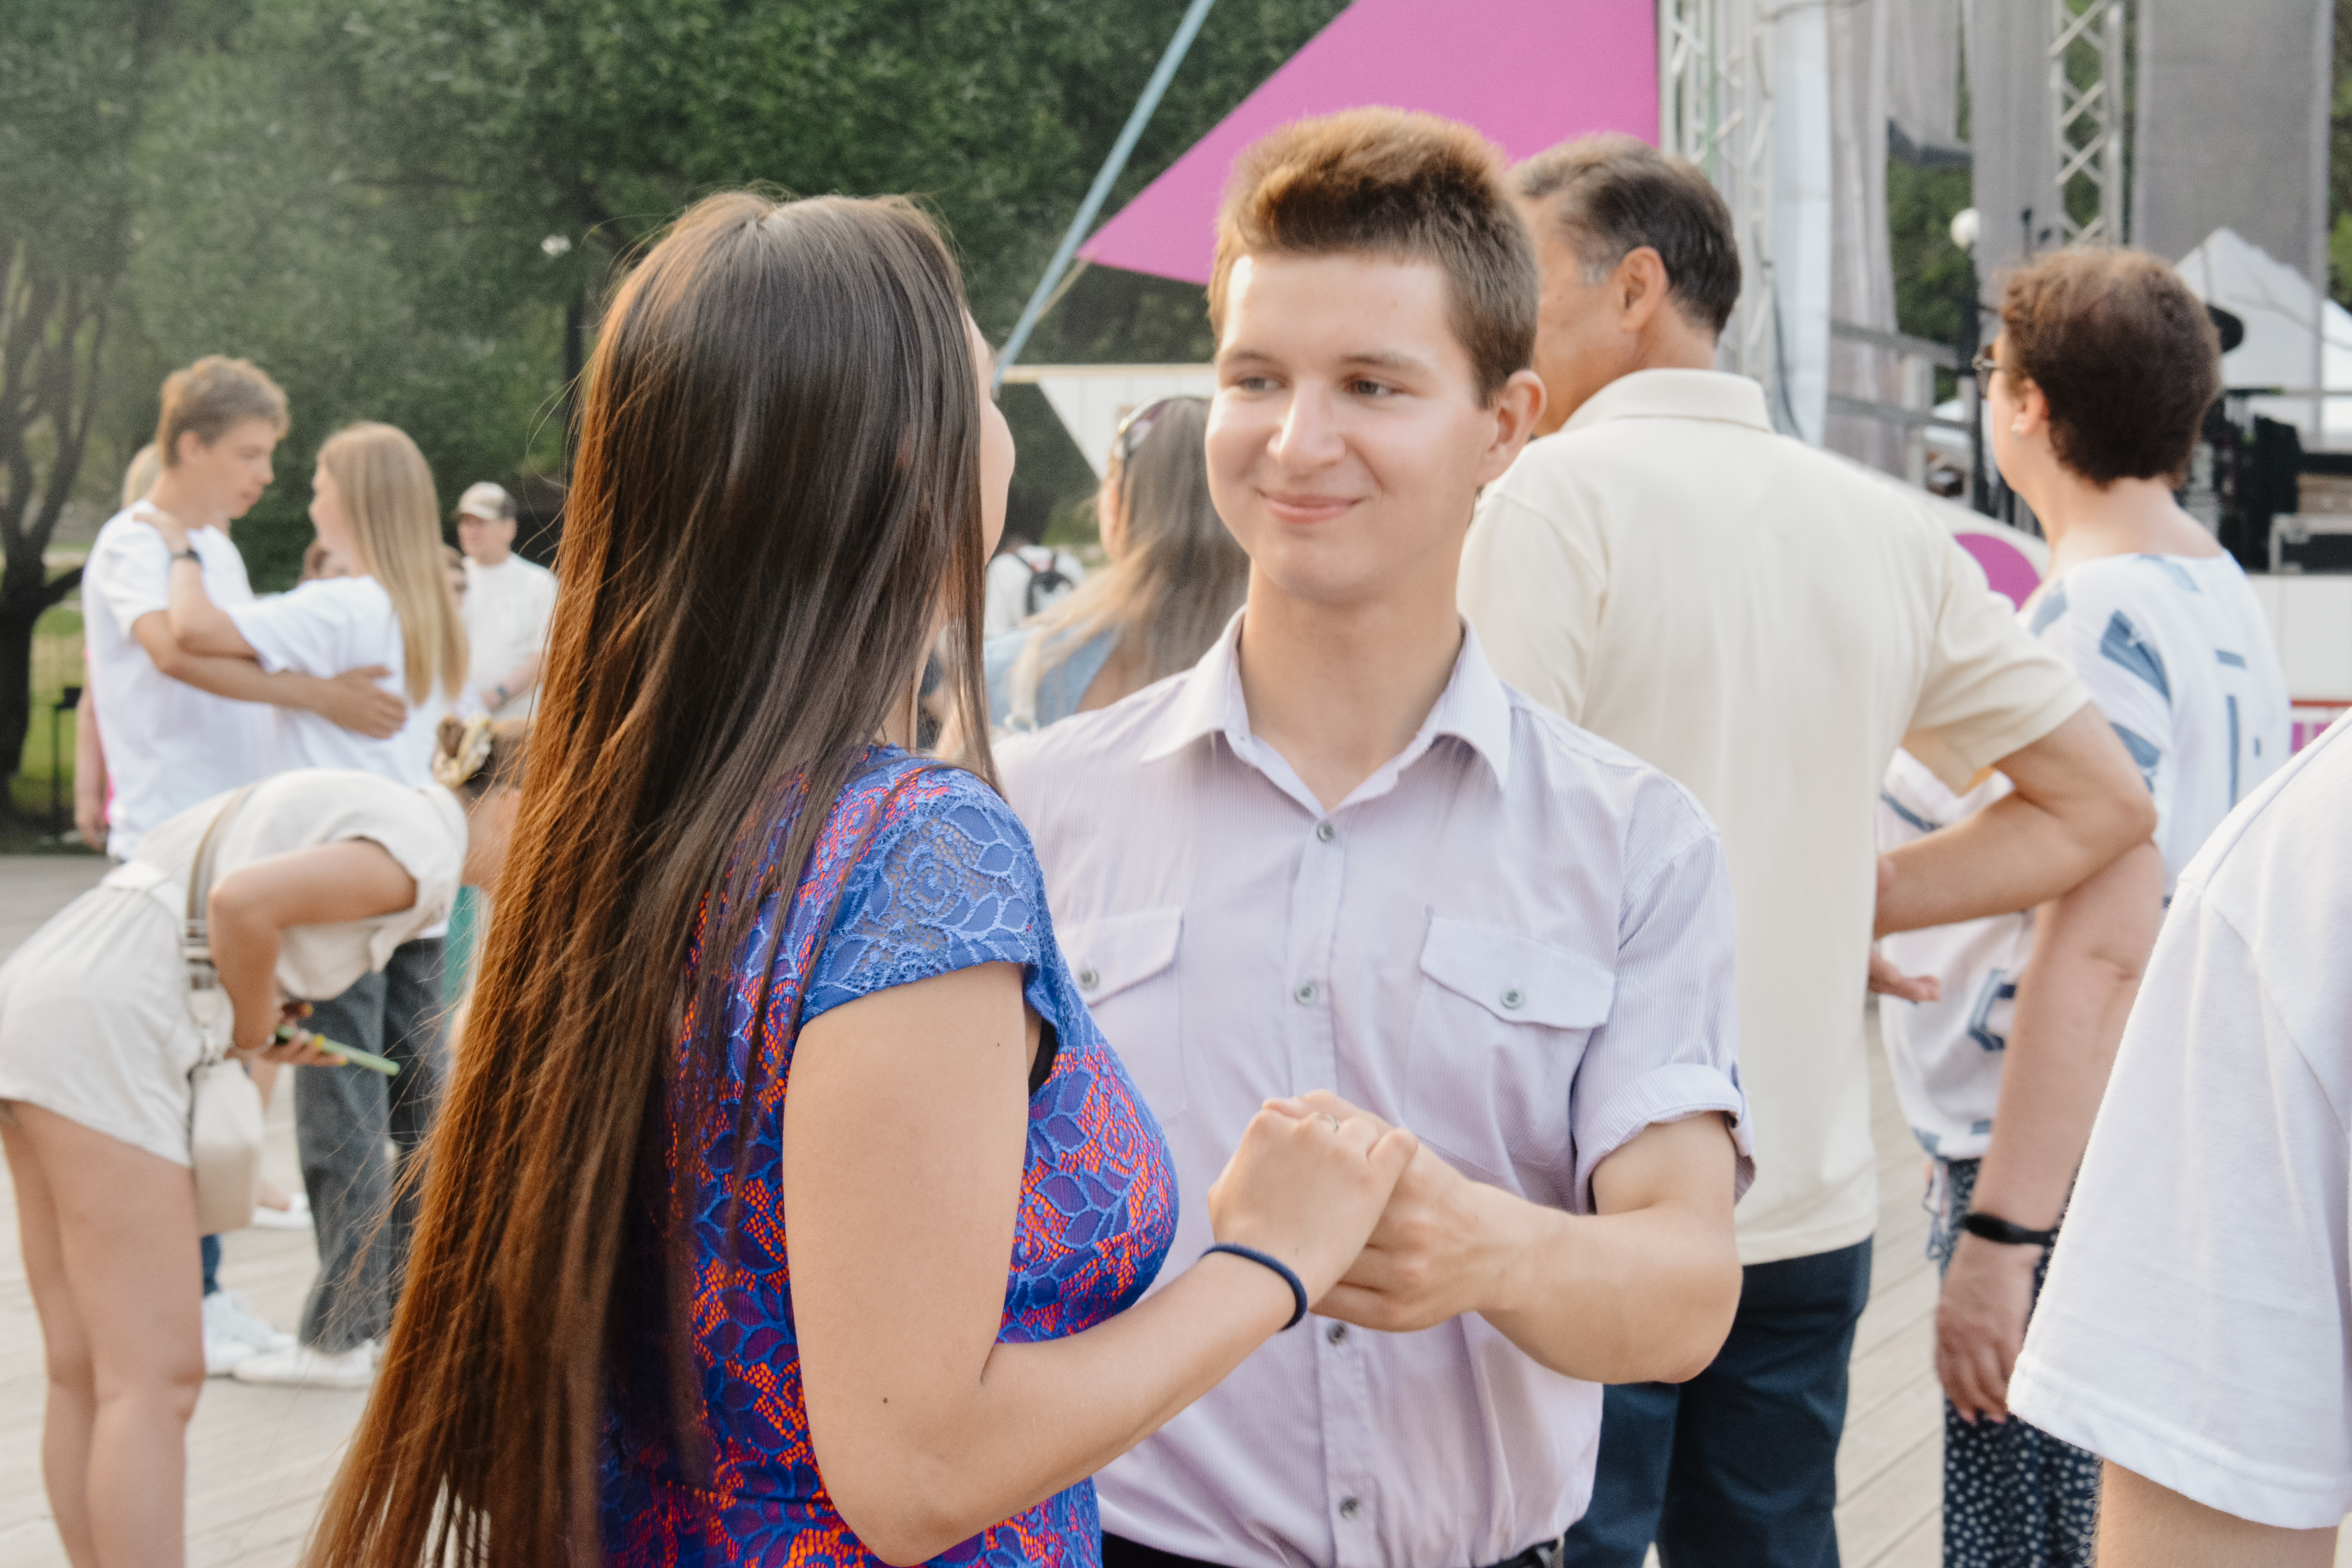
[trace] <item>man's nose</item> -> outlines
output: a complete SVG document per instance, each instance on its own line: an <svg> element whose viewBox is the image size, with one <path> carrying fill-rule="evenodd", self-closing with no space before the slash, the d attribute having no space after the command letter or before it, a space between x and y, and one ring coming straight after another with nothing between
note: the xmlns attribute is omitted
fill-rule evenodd
<svg viewBox="0 0 2352 1568"><path fill-rule="evenodd" d="M1272 454L1286 463L1302 467L1318 466L1336 460L1343 447L1328 391L1323 388L1301 385L1294 390L1272 444Z"/></svg>

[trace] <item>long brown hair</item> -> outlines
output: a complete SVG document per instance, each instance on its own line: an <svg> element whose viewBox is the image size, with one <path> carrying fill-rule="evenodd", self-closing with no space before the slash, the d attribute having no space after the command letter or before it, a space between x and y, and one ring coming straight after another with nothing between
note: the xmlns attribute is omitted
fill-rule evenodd
<svg viewBox="0 0 2352 1568"><path fill-rule="evenodd" d="M1208 648L1246 597L1250 561L1214 510L1204 460L1208 400L1194 395L1167 398L1131 455L1114 458L1103 485L1117 495L1125 521L1125 546L1120 557L1040 616L1014 668L1013 683L1034 679L1022 666L1034 658L1038 675L1064 662L1100 632L1117 629L1130 677L1130 691L1192 667Z"/></svg>
<svg viewBox="0 0 2352 1568"><path fill-rule="evenodd" d="M732 955L747 937L764 886L793 887L829 809L887 724L908 718L939 607L948 606L958 705L968 732L985 733L978 656L983 548L979 479L980 405L957 269L936 228L907 203L824 198L782 204L737 192L699 202L645 258L614 299L592 365L563 546L567 568L514 846L499 886L462 1062L433 1142L420 1222L387 1360L306 1560L340 1568L414 1568L422 1562L573 1568L600 1561L595 1471L601 1426L614 1392L650 1382L690 1463L699 1407L675 1236L677 1200L662 1144L669 1110L722 1048L724 1009L706 1005L724 957L688 975L697 919L709 914L702 952ZM764 879L758 847L786 811L793 823L781 859Z"/></svg>
<svg viewBox="0 0 2352 1568"><path fill-rule="evenodd" d="M392 601L404 642L404 686L411 702L424 703L437 682L453 702L462 695L470 657L467 633L444 566L435 482L428 462L412 438L394 426L361 421L336 432L320 447L318 462L331 476L350 525L359 570L377 582Z"/></svg>

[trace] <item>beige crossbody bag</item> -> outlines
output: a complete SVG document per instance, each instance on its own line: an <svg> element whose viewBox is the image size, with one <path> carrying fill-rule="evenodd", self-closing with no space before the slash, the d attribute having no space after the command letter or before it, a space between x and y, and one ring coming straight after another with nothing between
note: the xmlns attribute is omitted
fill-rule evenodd
<svg viewBox="0 0 2352 1568"><path fill-rule="evenodd" d="M209 1235L247 1227L257 1201L264 1116L260 1093L243 1064L229 1060L232 1019L229 1001L220 986L209 941L208 904L218 840L253 791L249 785L226 800L205 831L191 868L182 930L182 950L187 975L186 1006L198 1033L201 1056L190 1074L190 1152L195 1189L199 1234ZM170 908L169 881L159 877L149 889Z"/></svg>
<svg viewBox="0 0 2352 1568"><path fill-rule="evenodd" d="M202 1235L247 1227L257 1202L263 1117L259 1091L242 1065L227 1060L231 1011L211 957L207 909L216 841L253 791L249 785L228 798L209 824L193 862L185 897L159 867L136 859L123 863L103 879L101 885L147 894L182 923L182 954L187 975L186 1009L200 1037L200 1058L191 1073L190 1147Z"/></svg>

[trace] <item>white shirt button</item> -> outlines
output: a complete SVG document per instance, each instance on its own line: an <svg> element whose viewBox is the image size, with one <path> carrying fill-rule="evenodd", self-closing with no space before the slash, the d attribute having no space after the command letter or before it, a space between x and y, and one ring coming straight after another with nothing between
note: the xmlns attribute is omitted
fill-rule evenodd
<svg viewBox="0 0 2352 1568"><path fill-rule="evenodd" d="M1336 828L1333 823L1327 818L1318 823L1316 829L1316 836L1320 842L1327 844L1333 842L1336 837Z"/></svg>
<svg viewBox="0 0 2352 1568"><path fill-rule="evenodd" d="M1295 1001L1303 1005L1314 1005L1318 999L1318 992L1317 985L1311 981L1302 981L1294 989Z"/></svg>
<svg viewBox="0 0 2352 1568"><path fill-rule="evenodd" d="M1503 991L1500 997L1501 1005L1507 1010L1517 1010L1525 1005L1525 994L1518 987L1509 987Z"/></svg>
<svg viewBox="0 0 2352 1568"><path fill-rule="evenodd" d="M1327 1329L1326 1335L1328 1342L1336 1346L1344 1343L1349 1336L1348 1327L1345 1323L1334 1322Z"/></svg>
<svg viewBox="0 0 2352 1568"><path fill-rule="evenodd" d="M1354 1520L1361 1510L1361 1503L1358 1498L1350 1496L1341 1499L1337 1511L1343 1520Z"/></svg>
<svg viewBox="0 0 2352 1568"><path fill-rule="evenodd" d="M1081 968L1075 976L1077 984L1081 990L1091 990L1097 987L1099 983L1099 974L1093 967Z"/></svg>

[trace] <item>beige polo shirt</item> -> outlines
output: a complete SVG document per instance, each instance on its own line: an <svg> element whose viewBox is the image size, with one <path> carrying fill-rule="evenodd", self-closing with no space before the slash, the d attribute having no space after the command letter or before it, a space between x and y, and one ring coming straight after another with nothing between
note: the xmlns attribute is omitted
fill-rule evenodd
<svg viewBox="0 0 2352 1568"><path fill-rule="evenodd" d="M1738 913L1739 1073L1752 1110L1758 1177L1737 1212L1743 1262L1765 1262L1843 1248L1872 1234L1877 1208L1863 1011L1875 892L1874 813L1889 758L1906 740L1963 775L2041 739L2088 700L2070 668L2033 642L1926 505L1895 483L1771 431L1760 387L1750 379L1706 371L1643 371L1609 384L1553 436L1533 443L1482 499L1464 555L1460 599L1503 679L1573 721L1655 765L1697 795L1723 834Z"/></svg>

